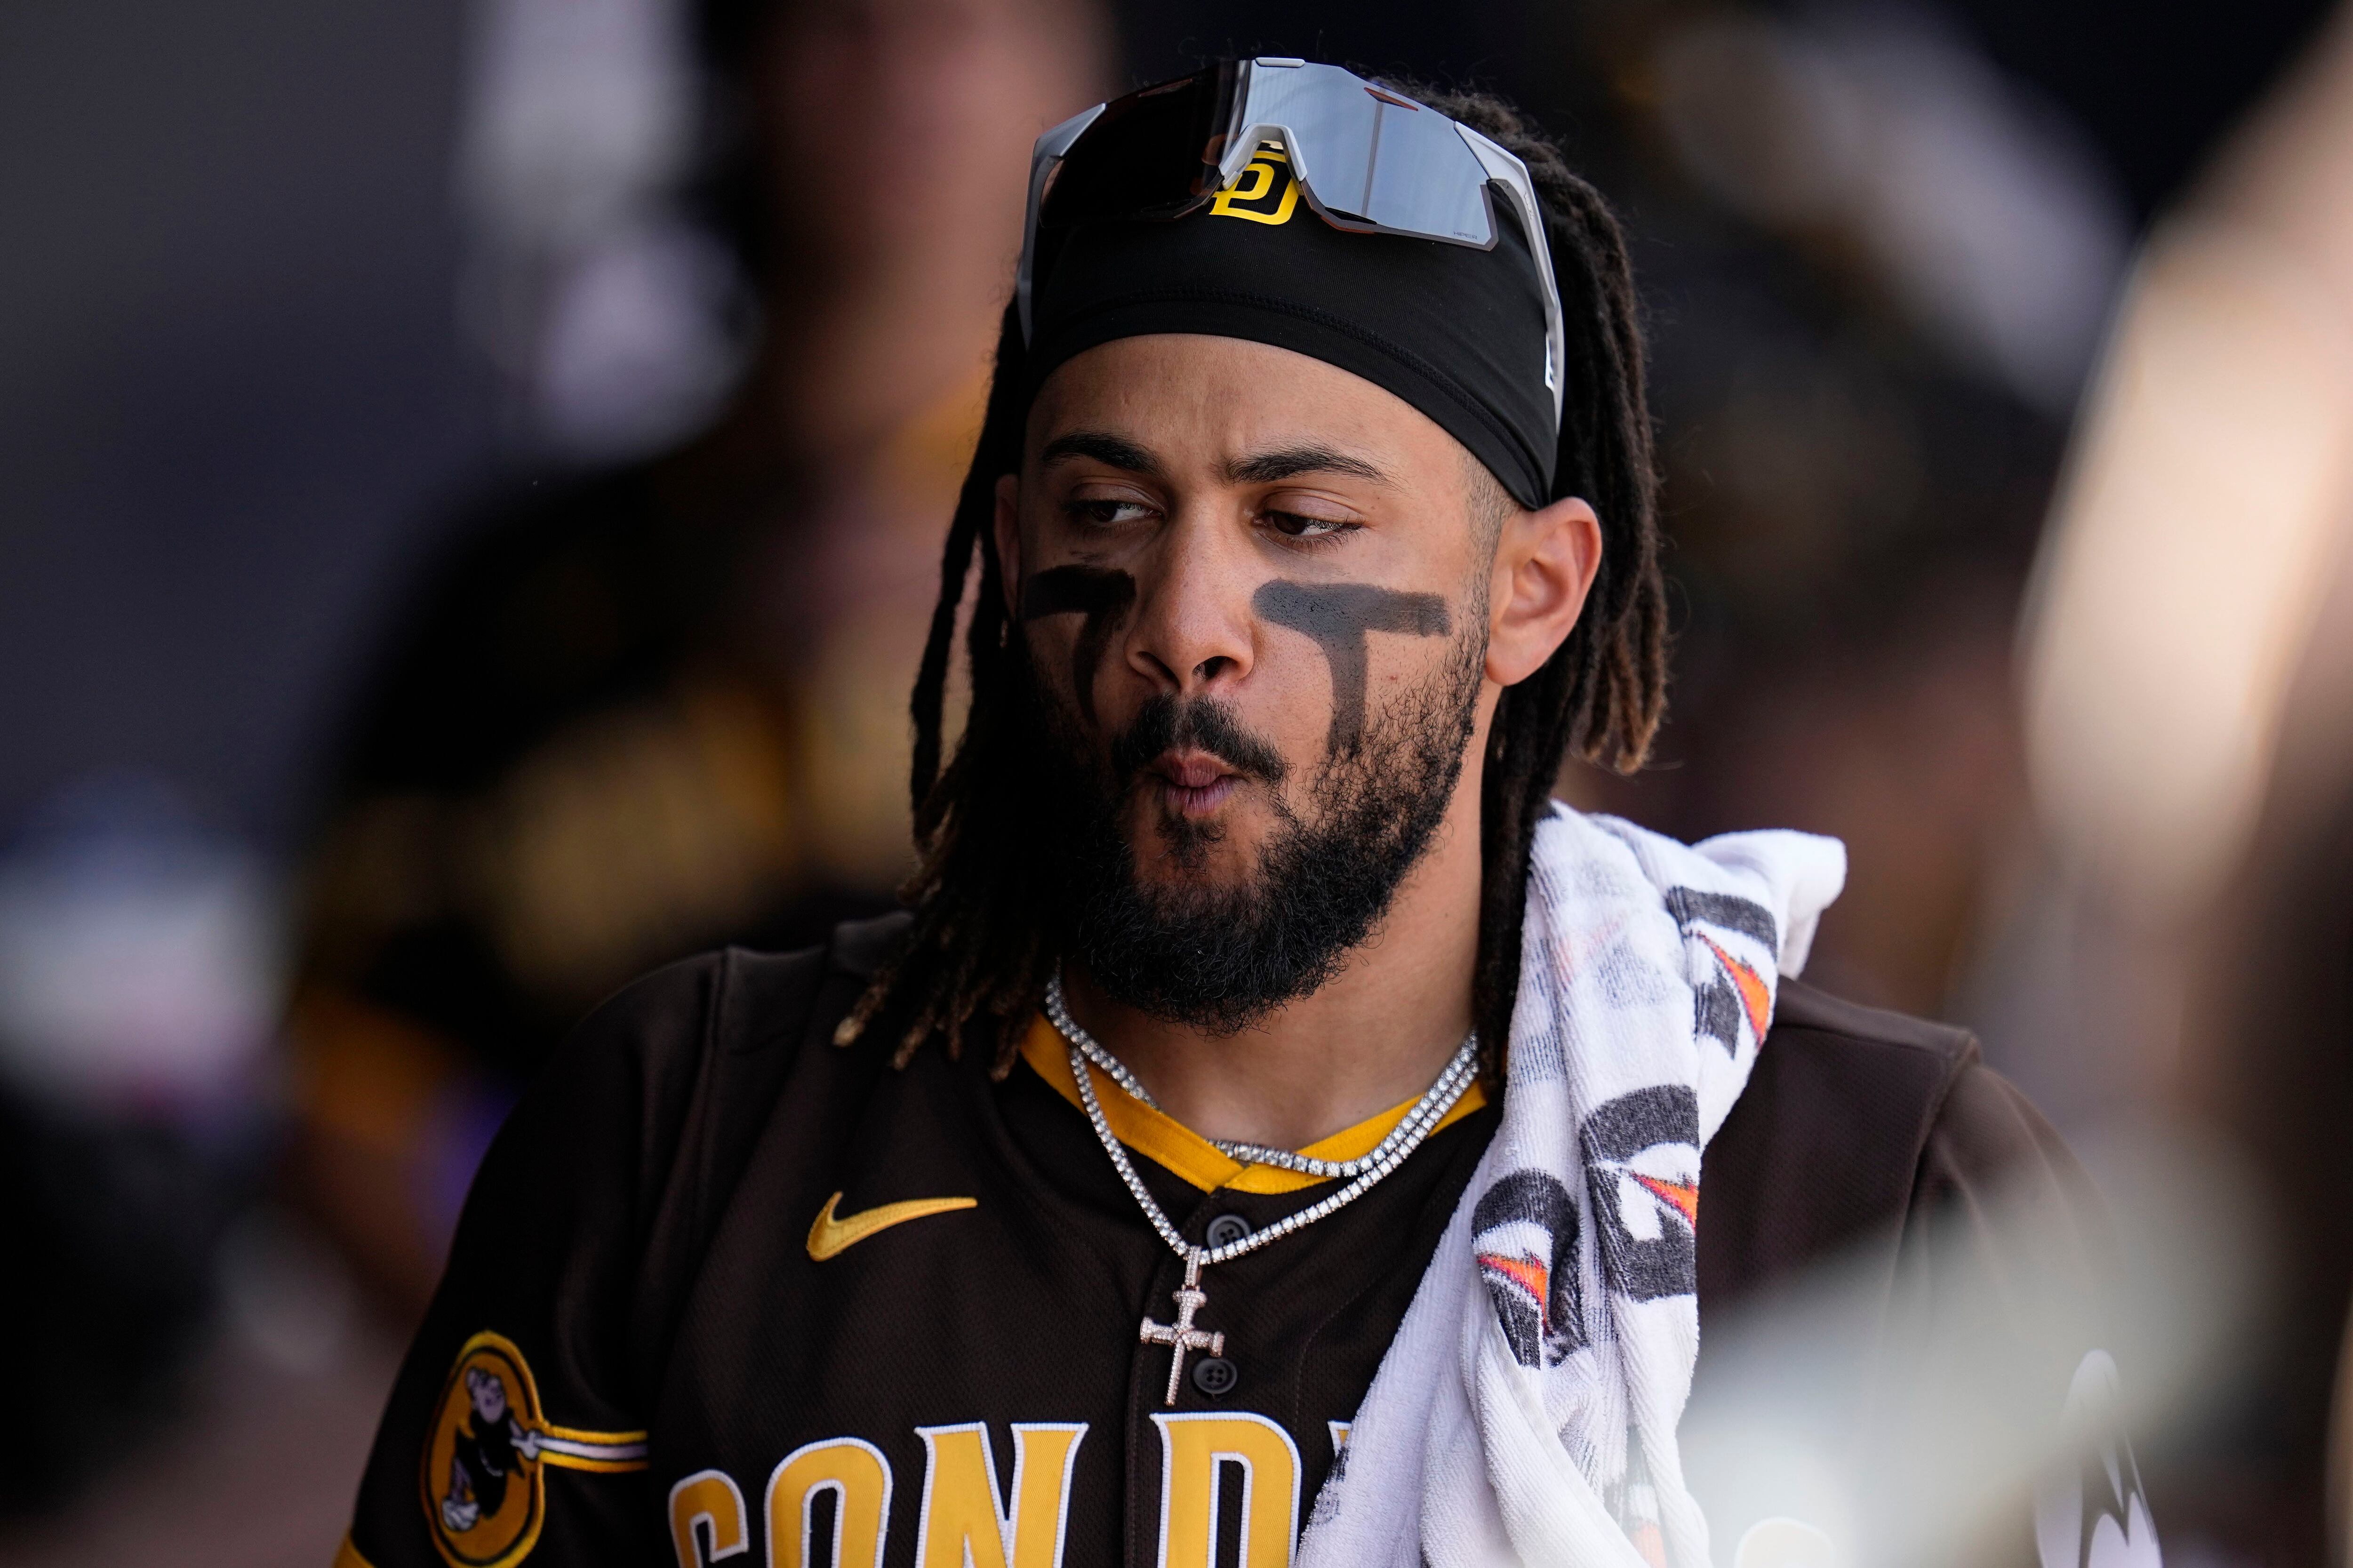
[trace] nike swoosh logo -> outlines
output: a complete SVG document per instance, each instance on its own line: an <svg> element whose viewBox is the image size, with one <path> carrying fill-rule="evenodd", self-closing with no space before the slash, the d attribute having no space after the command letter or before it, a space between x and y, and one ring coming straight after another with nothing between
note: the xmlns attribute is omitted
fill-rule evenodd
<svg viewBox="0 0 2353 1568"><path fill-rule="evenodd" d="M949 1197L911 1200L881 1205L838 1219L835 1209L843 1194L838 1192L830 1196L809 1229L806 1250L813 1260L822 1263L880 1231L906 1222L935 1215L977 1207L977 1200L971 1197Z"/></svg>

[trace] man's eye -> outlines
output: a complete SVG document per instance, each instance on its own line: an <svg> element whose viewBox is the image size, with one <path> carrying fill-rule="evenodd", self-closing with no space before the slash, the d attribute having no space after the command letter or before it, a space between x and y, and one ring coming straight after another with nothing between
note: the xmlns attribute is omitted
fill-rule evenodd
<svg viewBox="0 0 2353 1568"><path fill-rule="evenodd" d="M1356 530L1360 524L1352 521L1315 517L1289 511L1271 510L1261 514L1268 525L1287 537L1304 539L1327 538Z"/></svg>
<svg viewBox="0 0 2353 1568"><path fill-rule="evenodd" d="M1153 509L1141 501L1124 501L1116 497L1084 497L1074 501L1063 501L1063 509L1074 522L1085 522L1092 527L1117 527L1124 522L1140 522L1153 514Z"/></svg>
<svg viewBox="0 0 2353 1568"><path fill-rule="evenodd" d="M1140 521L1149 516L1152 510L1142 502L1113 499L1073 500L1066 509L1077 520L1098 526L1113 526Z"/></svg>

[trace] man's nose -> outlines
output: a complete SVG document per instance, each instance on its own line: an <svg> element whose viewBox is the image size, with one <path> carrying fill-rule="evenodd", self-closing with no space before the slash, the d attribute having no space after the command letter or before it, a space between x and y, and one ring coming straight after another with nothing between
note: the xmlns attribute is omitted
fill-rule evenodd
<svg viewBox="0 0 2353 1568"><path fill-rule="evenodd" d="M1159 555L1139 580L1137 606L1125 649L1126 664L1161 692L1188 697L1231 684L1246 676L1254 662L1254 622L1250 609L1251 595L1265 572L1247 546L1240 548L1211 523L1181 518L1166 535Z"/></svg>

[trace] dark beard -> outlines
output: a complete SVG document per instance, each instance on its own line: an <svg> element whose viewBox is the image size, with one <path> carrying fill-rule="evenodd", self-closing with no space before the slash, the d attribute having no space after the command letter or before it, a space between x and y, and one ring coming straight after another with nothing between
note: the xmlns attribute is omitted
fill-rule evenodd
<svg viewBox="0 0 2353 1568"><path fill-rule="evenodd" d="M1071 715L1031 683L1057 786L1043 793L1056 805L1039 828L1053 852L1066 916L1064 948L1111 996L1166 1021L1226 1036L1329 983L1387 912L1403 879L1427 850L1457 785L1472 731L1483 660L1484 614L1472 616L1436 675L1377 714L1356 744L1325 757L1307 795L1324 806L1312 825L1289 807L1278 787L1289 770L1283 757L1214 700L1155 697L1113 744L1108 770L1095 762ZM1173 746L1196 745L1261 785L1280 821L1253 873L1234 888L1145 886L1120 820L1145 766ZM1223 830L1164 809L1152 825L1181 868L1199 868Z"/></svg>

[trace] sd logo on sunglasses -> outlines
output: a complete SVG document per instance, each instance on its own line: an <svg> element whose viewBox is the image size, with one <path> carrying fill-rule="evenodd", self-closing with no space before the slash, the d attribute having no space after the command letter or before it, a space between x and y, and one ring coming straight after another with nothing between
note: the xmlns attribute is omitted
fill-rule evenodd
<svg viewBox="0 0 2353 1568"><path fill-rule="evenodd" d="M1277 226L1289 222L1299 202L1299 190L1292 174L1285 150L1280 142L1262 142L1235 184L1213 197L1209 210L1212 216L1224 216Z"/></svg>

